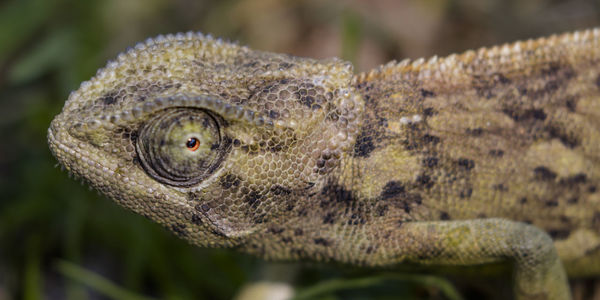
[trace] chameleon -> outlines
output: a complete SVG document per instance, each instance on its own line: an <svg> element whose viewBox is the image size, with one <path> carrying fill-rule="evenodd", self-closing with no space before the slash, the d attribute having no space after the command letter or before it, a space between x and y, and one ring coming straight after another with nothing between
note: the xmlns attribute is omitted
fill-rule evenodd
<svg viewBox="0 0 600 300"><path fill-rule="evenodd" d="M368 267L413 265L436 266L470 266L499 264L511 267L515 299L571 299L568 277L600 276L600 29L590 29L426 59L394 61L365 73L355 74L351 63L335 58L320 60L254 50L236 43L193 32L159 36L140 43L122 53L74 91L48 129L48 145L61 166L124 207L157 222L189 242L200 247L231 248L269 260L329 262Z"/></svg>

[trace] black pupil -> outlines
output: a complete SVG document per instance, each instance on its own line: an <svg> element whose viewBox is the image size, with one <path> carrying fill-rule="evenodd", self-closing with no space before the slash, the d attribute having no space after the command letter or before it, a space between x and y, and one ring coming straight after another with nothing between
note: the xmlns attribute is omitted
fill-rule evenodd
<svg viewBox="0 0 600 300"><path fill-rule="evenodd" d="M198 141L196 138L189 138L186 144L187 147L189 148L193 148L197 145Z"/></svg>

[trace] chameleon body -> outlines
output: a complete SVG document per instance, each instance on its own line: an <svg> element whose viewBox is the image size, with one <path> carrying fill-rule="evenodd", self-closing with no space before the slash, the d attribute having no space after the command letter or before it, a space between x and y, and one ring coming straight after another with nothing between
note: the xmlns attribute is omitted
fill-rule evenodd
<svg viewBox="0 0 600 300"><path fill-rule="evenodd" d="M393 62L364 74L353 74L353 65L337 59L315 60L253 50L196 33L163 36L141 43L121 54L69 96L62 112L53 120L48 132L50 148L62 165L120 204L165 226L181 237L202 247L231 247L269 259L333 261L364 266L391 266L400 264L459 265L506 263L513 266L516 299L569 299L567 276L591 276L600 274L600 30L594 29L425 60Z"/></svg>

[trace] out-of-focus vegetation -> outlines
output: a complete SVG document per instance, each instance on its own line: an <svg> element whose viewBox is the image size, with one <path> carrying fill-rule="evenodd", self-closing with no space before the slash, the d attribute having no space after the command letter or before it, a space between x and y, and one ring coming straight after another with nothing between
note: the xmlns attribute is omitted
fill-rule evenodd
<svg viewBox="0 0 600 300"><path fill-rule="evenodd" d="M52 117L59 112L68 94L118 53L136 42L157 34L192 30L210 33L260 49L321 58L339 55L354 62L359 70L366 70L394 58L442 55L475 47L598 25L600 20L600 5L598 1L520 0L453 0L301 1L256 0L252 1L133 0L4 0L0 7L0 299L229 299L246 283L264 277L287 278L305 297L325 299L437 299L452 298L453 290L443 279L433 280L427 276L402 276L378 277L376 270L364 270L307 264L269 265L258 259L219 249L200 249L189 245L146 219L118 207L110 201L72 180L58 168L46 145L46 130ZM476 297L480 290L462 292L466 298Z"/></svg>

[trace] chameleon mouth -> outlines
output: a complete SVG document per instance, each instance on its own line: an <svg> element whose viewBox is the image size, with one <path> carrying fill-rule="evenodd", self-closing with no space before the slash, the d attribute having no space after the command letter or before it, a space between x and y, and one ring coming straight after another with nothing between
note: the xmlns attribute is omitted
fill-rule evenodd
<svg viewBox="0 0 600 300"><path fill-rule="evenodd" d="M61 166L70 170L70 166L65 159L65 155L75 155L75 150L72 149L72 147L68 147L63 141L66 137L66 134L60 129L60 125L57 116L51 123L48 129L47 134L47 138L50 150ZM58 139L59 134L62 138Z"/></svg>
<svg viewBox="0 0 600 300"><path fill-rule="evenodd" d="M126 181L133 184L132 180L123 176L119 170L118 164L105 159L105 155L100 152L92 145L82 141L70 132L73 121L63 112L53 119L47 131L47 138L50 150L62 168L67 170L69 174L88 183L100 192L113 198L108 191L110 191L110 186L116 185L120 181ZM101 178L103 180L95 180Z"/></svg>

